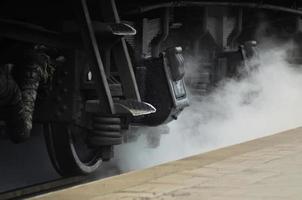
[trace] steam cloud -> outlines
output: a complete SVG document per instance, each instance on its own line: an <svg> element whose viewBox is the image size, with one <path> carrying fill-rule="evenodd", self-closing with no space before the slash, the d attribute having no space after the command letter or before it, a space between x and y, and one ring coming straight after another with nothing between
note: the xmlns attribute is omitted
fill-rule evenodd
<svg viewBox="0 0 302 200"><path fill-rule="evenodd" d="M289 63L285 60L291 44L274 46L265 44L266 48L259 48L261 65L258 70L251 72L248 76L241 80L227 80L216 89L213 93L206 97L202 98L193 96L190 102L190 107L185 109L181 114L178 120L169 124L170 133L162 135L159 148L154 149L148 148L146 135L142 135L137 142L119 146L116 150L116 160L121 170L126 171L143 168L165 162L234 144L275 133L300 126L302 123L302 72L300 68ZM190 70L189 66L186 70Z"/></svg>

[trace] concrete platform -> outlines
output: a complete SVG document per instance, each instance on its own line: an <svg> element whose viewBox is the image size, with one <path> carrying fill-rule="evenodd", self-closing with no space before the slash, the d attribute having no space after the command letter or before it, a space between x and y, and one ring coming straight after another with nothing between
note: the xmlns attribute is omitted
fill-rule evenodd
<svg viewBox="0 0 302 200"><path fill-rule="evenodd" d="M206 153L154 167L147 169L113 177L55 192L33 198L33 199L80 200L112 200L116 199L129 200L148 200L152 199L161 200L168 200L172 199L183 200L198 200L202 199L221 200L245 200L254 199L277 200L302 199L302 128L299 128L278 134Z"/></svg>

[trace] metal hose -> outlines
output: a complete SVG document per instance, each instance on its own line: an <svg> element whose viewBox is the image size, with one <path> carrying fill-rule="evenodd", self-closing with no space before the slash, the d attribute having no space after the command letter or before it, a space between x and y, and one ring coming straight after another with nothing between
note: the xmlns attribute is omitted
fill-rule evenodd
<svg viewBox="0 0 302 200"><path fill-rule="evenodd" d="M1 67L0 74L0 103L1 109L5 115L1 117L6 121L9 134L11 140L17 143L21 142L27 139L29 136L30 131L26 130L25 119L23 113L23 106L22 95L20 90L17 84L10 74L9 64Z"/></svg>
<svg viewBox="0 0 302 200"><path fill-rule="evenodd" d="M3 67L0 79L0 106L4 108L7 112L5 121L6 119L9 135L12 141L16 143L22 142L28 139L30 135L32 129L34 108L37 96L37 92L41 81L49 80L52 76L54 71L54 67L51 63L50 58L45 52L46 47L37 44L34 48L26 50L24 63L22 63L25 70L19 87L10 74L10 70L6 67Z"/></svg>

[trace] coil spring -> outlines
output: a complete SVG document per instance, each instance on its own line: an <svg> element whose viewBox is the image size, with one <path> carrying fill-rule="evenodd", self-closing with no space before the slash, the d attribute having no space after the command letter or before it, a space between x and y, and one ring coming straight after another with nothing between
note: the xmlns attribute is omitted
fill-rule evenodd
<svg viewBox="0 0 302 200"><path fill-rule="evenodd" d="M117 145L122 143L121 126L121 119L118 117L114 117L110 116L110 117L99 116L95 115L93 118L93 125L92 123L93 130L89 138L89 141L91 145L96 146L106 146Z"/></svg>

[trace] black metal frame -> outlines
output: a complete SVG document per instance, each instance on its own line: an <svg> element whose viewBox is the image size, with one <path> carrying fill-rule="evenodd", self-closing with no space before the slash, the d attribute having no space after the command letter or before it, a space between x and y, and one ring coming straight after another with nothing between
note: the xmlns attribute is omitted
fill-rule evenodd
<svg viewBox="0 0 302 200"><path fill-rule="evenodd" d="M129 11L125 12L125 14L138 14L162 8L173 7L191 7L198 6L196 7L213 6L228 6L243 7L250 8L263 9L286 12L293 14L302 15L302 10L294 9L296 8L283 7L278 5L274 5L270 3L266 4L261 1L260 3L250 2L240 2L224 1L226 2L220 1L169 1L171 2L158 3L146 5Z"/></svg>
<svg viewBox="0 0 302 200"><path fill-rule="evenodd" d="M107 80L104 68L99 49L99 44L96 39L95 34L89 12L86 0L78 0L74 2L76 15L77 15L82 37L83 39L85 49L88 53L94 64L92 67L93 73L96 80L95 85L97 94L99 99L99 103L100 111L104 114L115 114L115 111L113 101Z"/></svg>
<svg viewBox="0 0 302 200"><path fill-rule="evenodd" d="M42 27L31 24L18 21L2 19L0 19L0 36L11 39L27 42L35 43L44 44L48 46L63 48L77 48L81 46L81 45L78 41L74 41L57 32L48 30Z"/></svg>
<svg viewBox="0 0 302 200"><path fill-rule="evenodd" d="M76 46L74 50L70 49L68 51L69 53L67 58L67 62L64 63L64 67L57 67L54 79L54 85L48 98L37 103L39 103L36 110L35 119L36 122L69 122L80 123L77 119L78 106L81 104L84 106L85 102L77 102L81 101L80 94L82 78L83 68L87 66L87 59L90 58L89 63L93 65L89 66L93 73L94 81L93 81L90 89L95 90L98 98L97 108L98 114L109 115L115 114L115 109L111 93L102 60L99 47L100 43L96 38L94 29L87 6L86 0L77 0L74 4L74 11L76 15L79 29L81 33L83 43L82 45L80 39L77 43L81 45ZM36 29L31 29L32 32L37 33ZM53 37L56 42L61 41Z"/></svg>

